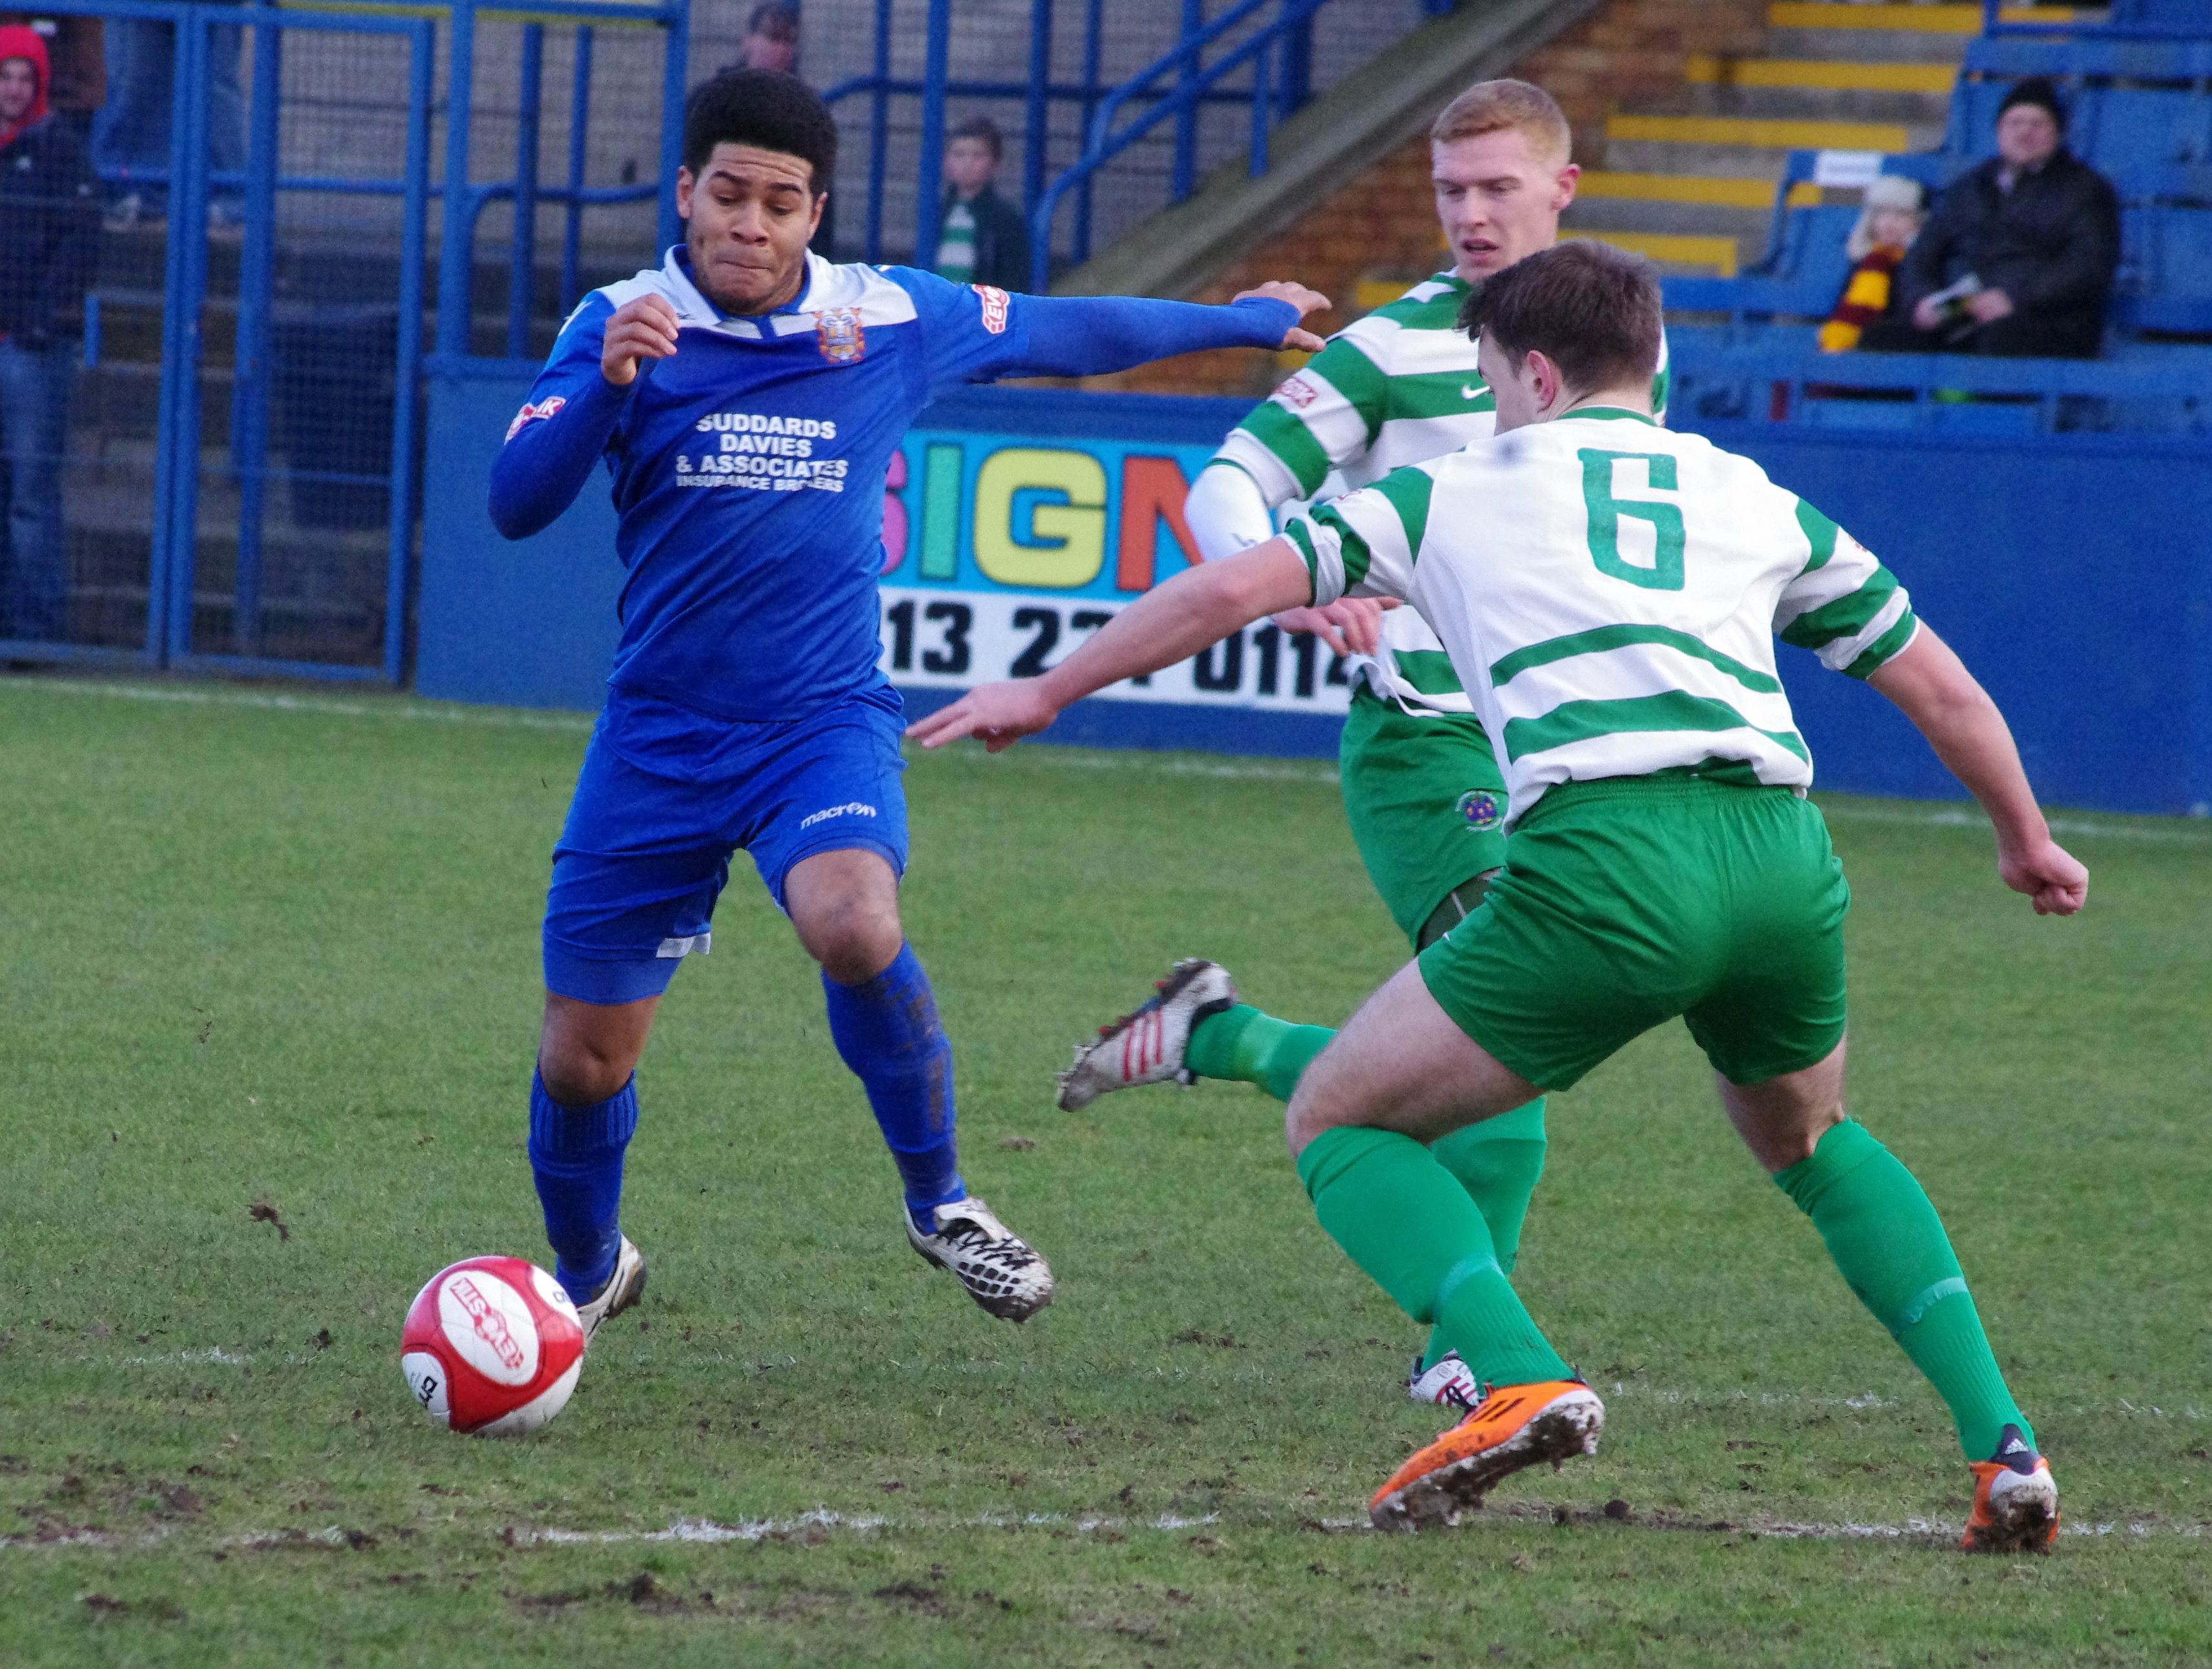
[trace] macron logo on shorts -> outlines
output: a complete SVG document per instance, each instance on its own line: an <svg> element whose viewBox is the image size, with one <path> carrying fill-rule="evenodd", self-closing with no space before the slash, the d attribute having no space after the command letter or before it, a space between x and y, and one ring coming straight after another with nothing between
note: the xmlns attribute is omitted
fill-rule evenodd
<svg viewBox="0 0 2212 1669"><path fill-rule="evenodd" d="M851 802L844 804L826 808L811 814L801 820L799 828L805 828L828 821L848 816L860 816L872 818L878 815L877 808L860 802Z"/></svg>

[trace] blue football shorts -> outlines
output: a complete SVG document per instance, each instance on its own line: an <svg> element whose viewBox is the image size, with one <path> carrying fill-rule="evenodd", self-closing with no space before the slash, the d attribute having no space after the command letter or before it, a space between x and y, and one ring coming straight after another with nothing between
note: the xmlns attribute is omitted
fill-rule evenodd
<svg viewBox="0 0 2212 1669"><path fill-rule="evenodd" d="M550 991L585 1002L613 1005L663 993L684 955L709 949L711 919L735 850L745 850L781 909L787 875L801 860L825 851L873 850L902 876L908 853L907 818L901 783L903 705L889 686L876 686L799 719L771 723L714 720L654 699L614 690L591 739L554 859L543 935L544 979Z"/></svg>

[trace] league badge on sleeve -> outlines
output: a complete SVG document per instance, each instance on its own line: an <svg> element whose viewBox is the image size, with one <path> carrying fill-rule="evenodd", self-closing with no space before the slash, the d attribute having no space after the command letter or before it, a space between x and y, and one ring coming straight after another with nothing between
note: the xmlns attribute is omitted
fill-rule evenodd
<svg viewBox="0 0 2212 1669"><path fill-rule="evenodd" d="M865 353L865 339L860 309L852 307L825 308L817 314L817 344L823 357L833 364L846 364L860 361Z"/></svg>
<svg viewBox="0 0 2212 1669"><path fill-rule="evenodd" d="M1492 832L1504 825L1504 795L1486 790L1470 790L1462 795L1456 804L1457 813L1468 828L1479 833Z"/></svg>
<svg viewBox="0 0 2212 1669"><path fill-rule="evenodd" d="M978 284L971 286L981 300L981 323L988 334L1000 334L1006 331L1010 318L1010 297L1005 290L993 286Z"/></svg>
<svg viewBox="0 0 2212 1669"><path fill-rule="evenodd" d="M531 422L550 419L565 406L565 398L555 395L537 403L526 402L510 424L504 439L510 441Z"/></svg>

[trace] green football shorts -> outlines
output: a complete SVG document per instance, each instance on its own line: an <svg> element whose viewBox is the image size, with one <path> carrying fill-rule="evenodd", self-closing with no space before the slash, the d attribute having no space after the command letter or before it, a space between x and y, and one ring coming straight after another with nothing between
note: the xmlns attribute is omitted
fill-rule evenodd
<svg viewBox="0 0 2212 1669"><path fill-rule="evenodd" d="M1474 714L1437 713L1416 717L1372 695L1363 682L1356 687L1340 741L1340 773L1347 820L1364 864L1395 921L1413 944L1448 894L1473 877L1505 864L1506 792L1487 735Z"/></svg>
<svg viewBox="0 0 2212 1669"><path fill-rule="evenodd" d="M1512 833L1510 859L1478 910L1419 957L1425 986L1461 1028L1502 1063L1542 1089L1565 1089L1636 1036L1679 1014L1717 1071L1746 1086L1816 1064L1834 1049L1845 1028L1843 925L1850 893L1819 810L1786 788L1738 786L1686 774L1571 783L1551 789Z"/></svg>

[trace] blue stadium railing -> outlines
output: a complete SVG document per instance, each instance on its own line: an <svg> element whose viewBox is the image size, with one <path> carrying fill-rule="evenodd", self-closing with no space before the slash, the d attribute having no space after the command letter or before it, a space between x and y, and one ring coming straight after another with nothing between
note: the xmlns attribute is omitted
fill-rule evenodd
<svg viewBox="0 0 2212 1669"><path fill-rule="evenodd" d="M1041 292L1049 287L1052 229L1060 203L1072 191L1078 197L1073 249L1079 264L1091 254L1090 207L1092 180L1103 166L1164 122L1174 121L1176 141L1169 192L1170 203L1184 202L1195 186L1195 119L1201 101L1224 97L1248 102L1251 114L1248 167L1255 178L1267 172L1269 130L1294 111L1305 94L1300 42L1309 54L1312 19L1329 0L1279 0L1277 17L1207 63L1204 55L1263 10L1269 0L1243 0L1206 23L1195 0L1187 0L1184 33L1176 47L1111 93L1086 115L1086 145L1082 157L1028 203L1031 222L1031 288ZM1249 67L1249 83L1239 90L1224 87L1227 79Z"/></svg>
<svg viewBox="0 0 2212 1669"><path fill-rule="evenodd" d="M275 194L285 189L393 196L402 200L396 368L410 383L419 363L434 47L433 24L420 17L342 15L251 6L157 3L157 0L46 0L40 12L164 24L174 32L168 167L133 173L131 181L166 189L172 225L204 227L211 188L241 191L247 209L241 239L230 458L240 499L234 584L235 654L196 651L193 631L204 467L200 455L202 321L209 281L209 242L204 236L168 236L163 253L160 382L155 417L143 647L125 658L150 664L397 680L401 668L412 507L404 491L390 493L382 657L373 666L291 662L252 653L258 630L273 365L270 347ZM284 34L294 33L398 37L408 46L407 144L398 177L332 179L280 173L273 99L255 108L243 173L209 168L209 34L225 27L255 30L256 94L275 88ZM27 661L112 660L115 651L66 641L0 639L0 656ZM415 451L412 402L398 401L383 482L406 479ZM96 367L102 338L97 290L86 299L85 361Z"/></svg>
<svg viewBox="0 0 2212 1669"><path fill-rule="evenodd" d="M1060 209L1073 199L1065 259L1079 265L1093 253L1094 193L1099 171L1139 139L1165 128L1173 137L1165 203L1187 199L1198 176L1200 112L1212 106L1243 106L1250 112L1249 167L1255 174L1266 171L1269 135L1307 100L1311 87L1314 17L1334 0L1236 0L1209 19L1203 0L1176 0L1181 13L1176 45L1137 75L1117 83L1103 79L1105 0L1080 0L1081 68L1074 82L1055 80L1051 73L1057 15L1071 0L1030 0L1026 76L1018 81L952 76L949 71L951 0L928 0L919 76L897 76L891 69L895 31L892 0L875 0L870 70L832 84L822 95L833 106L863 99L869 112L865 216L857 250L870 263L905 257L909 251L888 247L885 229L892 101L915 100L919 112L914 249L935 248L942 198L941 159L947 99L1019 101L1024 136L1045 142L1024 143L1021 203L1032 225L1032 288L1045 289L1056 264L1052 233ZM1052 112L1073 107L1078 114L1084 149L1056 174L1048 155ZM1420 0L1425 15L1450 11L1459 0Z"/></svg>
<svg viewBox="0 0 2212 1669"><path fill-rule="evenodd" d="M579 252L582 210L591 205L658 200L657 250L674 244L679 234L672 186L680 163L690 0L646 5L621 0L530 0L520 61L514 178L445 194L442 248L474 250L476 224L487 206L503 199L514 204L508 261L506 343L509 357L527 356L535 267L537 211L541 202L556 202L566 208L558 308L565 313L580 294ZM629 185L594 187L585 185L585 147L589 128L594 21L659 26L665 39L658 178ZM545 185L539 177L544 33L548 19L568 21L576 26L576 47L571 82L567 179L561 186ZM451 0L450 82L453 101L447 124L444 179L469 182L476 26L480 9L473 0ZM472 263L446 262L441 264L437 350L443 355L471 352Z"/></svg>
<svg viewBox="0 0 2212 1669"><path fill-rule="evenodd" d="M82 507L103 495L118 498L120 537L140 552L125 584L129 622L52 638L0 638L0 658L31 662L129 661L149 665L399 683L406 669L422 378L430 261L429 202L443 198L434 346L447 362L471 353L477 220L492 202L513 202L504 340L509 355L527 352L538 207L547 202L566 208L560 284L564 310L580 289L580 215L590 205L657 199L662 245L677 235L669 182L679 152L687 0L532 0L518 63L518 142L512 179L471 182L477 8L469 0L434 7L350 2L343 12L167 0L46 0L40 12L161 25L170 33L167 166L104 171L104 184L165 197L160 237L159 361L150 470L66 449L62 459L73 566ZM291 173L282 165L288 100L284 41L300 36L397 41L404 53L404 145L390 173ZM359 528L358 504L373 500L384 531L384 561L372 595L356 585L343 604L376 626L373 653L270 649L271 526L283 526L291 562L323 527ZM659 29L665 44L659 178L606 187L585 184L593 23ZM300 254L278 204L289 194L397 201L396 230L354 247L349 307L279 299L278 266ZM242 170L210 166L211 45L222 30L253 44ZM576 31L567 179L549 185L537 175L544 33L548 27ZM210 448L202 411L213 376L205 336L213 302L235 318L227 447ZM82 375L104 373L123 334L118 319L155 304L94 288L85 296ZM432 139L439 15L451 18L444 179L437 179ZM366 391L356 374L318 389L319 337L340 337L373 367ZM222 294L211 295L211 201L237 203L235 257L223 253ZM316 422L315 404L361 407L344 446L325 448L331 424ZM208 559L212 542L234 553L227 579ZM293 494L289 525L272 493Z"/></svg>

